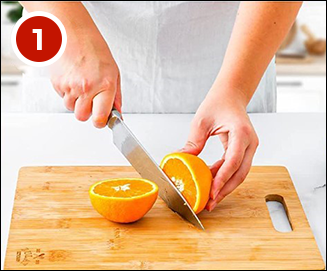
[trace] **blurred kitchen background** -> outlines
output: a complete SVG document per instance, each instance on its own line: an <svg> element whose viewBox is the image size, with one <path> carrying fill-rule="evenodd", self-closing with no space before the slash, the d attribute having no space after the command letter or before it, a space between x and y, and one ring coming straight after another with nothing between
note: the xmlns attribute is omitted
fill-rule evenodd
<svg viewBox="0 0 327 271"><path fill-rule="evenodd" d="M280 49L276 57L277 69L277 112L326 112L326 1L309 1L304 3L297 20ZM33 104L29 104L24 96L23 81L24 66L16 58L11 48L10 39L12 29L14 24L19 18L22 12L21 6L17 2L7 1L1 1L1 112L33 112ZM51 112L57 111L55 104L52 108L46 108ZM56 93L50 93L49 99ZM44 112L46 110L41 108L40 111ZM58 97L55 96L58 103Z"/></svg>

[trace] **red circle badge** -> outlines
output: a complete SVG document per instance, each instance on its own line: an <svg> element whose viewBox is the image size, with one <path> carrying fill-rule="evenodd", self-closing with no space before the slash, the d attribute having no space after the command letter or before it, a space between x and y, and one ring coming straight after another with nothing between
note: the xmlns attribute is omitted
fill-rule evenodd
<svg viewBox="0 0 327 271"><path fill-rule="evenodd" d="M29 65L40 67L52 64L60 58L64 51L67 43L67 37L65 29L63 25L58 18L51 14L44 12L32 12L20 19L15 26L12 35L12 43L14 51L19 59Z"/></svg>

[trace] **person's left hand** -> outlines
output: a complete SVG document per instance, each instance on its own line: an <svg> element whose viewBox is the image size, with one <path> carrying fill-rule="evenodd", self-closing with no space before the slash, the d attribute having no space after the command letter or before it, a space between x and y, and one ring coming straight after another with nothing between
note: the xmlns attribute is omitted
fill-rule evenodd
<svg viewBox="0 0 327 271"><path fill-rule="evenodd" d="M193 120L188 141L185 146L181 151L195 155L199 155L203 149L209 137L218 135L222 143L225 150L223 157L212 166L211 170L214 178L210 194L210 199L206 208L208 211L212 211L216 206L220 202L240 185L244 181L250 170L253 158L258 147L259 141L255 131L246 112L246 103L240 99L234 98L238 95L233 95L234 90L230 90L228 95L223 96L216 91L211 91L199 108Z"/></svg>

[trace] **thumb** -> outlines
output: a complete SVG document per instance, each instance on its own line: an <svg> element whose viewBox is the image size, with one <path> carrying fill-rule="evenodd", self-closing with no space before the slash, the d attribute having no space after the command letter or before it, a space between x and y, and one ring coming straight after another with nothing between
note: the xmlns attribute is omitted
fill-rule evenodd
<svg viewBox="0 0 327 271"><path fill-rule="evenodd" d="M115 108L122 114L122 99L121 86L121 82L120 75L118 75L117 83L117 87L115 99L114 104Z"/></svg>
<svg viewBox="0 0 327 271"><path fill-rule="evenodd" d="M206 130L200 128L193 125L192 126L188 139L188 140L183 149L179 151L182 152L192 154L197 156L198 155L201 153L205 145L208 138L208 135Z"/></svg>

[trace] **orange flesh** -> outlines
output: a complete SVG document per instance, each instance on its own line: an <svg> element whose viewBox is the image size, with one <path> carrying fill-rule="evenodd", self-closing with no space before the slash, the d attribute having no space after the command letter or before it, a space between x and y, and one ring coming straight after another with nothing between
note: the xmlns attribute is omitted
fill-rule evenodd
<svg viewBox="0 0 327 271"><path fill-rule="evenodd" d="M175 182L179 180L183 182L184 187L184 191L181 191L181 192L185 198L192 208L194 208L196 201L197 190L191 174L187 167L183 162L178 159L171 159L166 162L166 163L163 168L163 170L172 181L174 182L173 178L174 180L175 178ZM175 183L176 187L177 186L179 185Z"/></svg>
<svg viewBox="0 0 327 271"><path fill-rule="evenodd" d="M149 183L137 180L117 180L113 181L110 181L104 182L100 184L94 188L94 193L102 196L109 197L124 198L128 198L140 196L148 193L154 190L153 186Z"/></svg>

